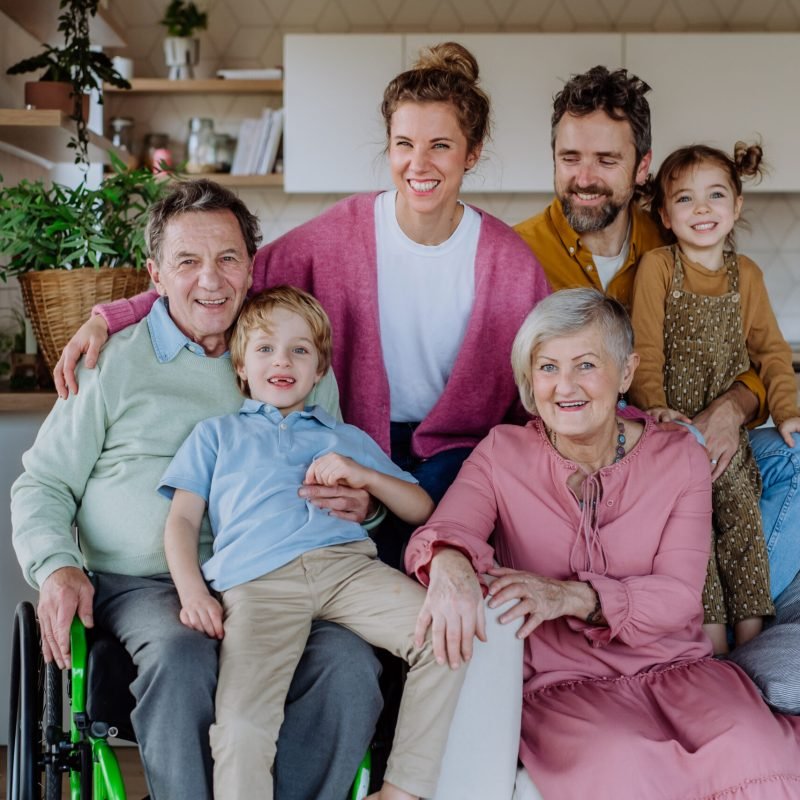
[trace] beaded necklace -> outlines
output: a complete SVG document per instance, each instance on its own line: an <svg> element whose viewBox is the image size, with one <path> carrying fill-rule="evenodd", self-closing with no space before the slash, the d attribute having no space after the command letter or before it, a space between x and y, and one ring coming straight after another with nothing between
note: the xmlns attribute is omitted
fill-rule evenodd
<svg viewBox="0 0 800 800"><path fill-rule="evenodd" d="M612 463L616 463L620 461L625 454L625 448L626 440L624 423L620 420L616 420L618 432L616 436L615 458ZM557 440L557 435L555 431L545 428L548 438L555 449L558 449L556 444Z"/></svg>

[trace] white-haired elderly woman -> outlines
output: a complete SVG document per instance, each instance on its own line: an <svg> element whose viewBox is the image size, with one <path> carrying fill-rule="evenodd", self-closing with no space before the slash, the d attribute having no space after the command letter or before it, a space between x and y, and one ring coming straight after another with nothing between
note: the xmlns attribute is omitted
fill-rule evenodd
<svg viewBox="0 0 800 800"><path fill-rule="evenodd" d="M430 588L417 631L430 627L440 654L460 650L481 624L484 603L479 575L488 573L496 578L488 590L490 607L518 600L499 620L524 620L517 635L525 640L521 761L545 800L654 800L662 798L800 798L800 719L773 714L744 673L733 663L713 659L710 641L703 632L701 596L711 544L711 482L707 455L687 430L661 425L618 401L629 386L638 361L627 314L617 302L590 288L559 291L541 302L527 318L513 343L512 362L522 401L534 417L526 427L499 425L478 445L428 523L415 533L406 553L406 567Z"/></svg>

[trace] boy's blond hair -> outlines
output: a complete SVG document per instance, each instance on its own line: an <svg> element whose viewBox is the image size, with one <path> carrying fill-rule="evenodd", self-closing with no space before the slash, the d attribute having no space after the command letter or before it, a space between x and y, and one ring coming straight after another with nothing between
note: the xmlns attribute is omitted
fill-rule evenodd
<svg viewBox="0 0 800 800"><path fill-rule="evenodd" d="M254 330L269 331L271 326L270 315L275 308L283 308L297 314L306 321L312 331L312 340L318 354L318 372L323 375L328 371L331 362L332 340L331 324L325 311L316 299L305 291L289 285L282 285L264 291L246 301L235 325L230 340L230 354L232 365L237 374L237 383L241 392L249 397L250 393L246 381L239 377L238 371L244 364L245 352L248 336Z"/></svg>

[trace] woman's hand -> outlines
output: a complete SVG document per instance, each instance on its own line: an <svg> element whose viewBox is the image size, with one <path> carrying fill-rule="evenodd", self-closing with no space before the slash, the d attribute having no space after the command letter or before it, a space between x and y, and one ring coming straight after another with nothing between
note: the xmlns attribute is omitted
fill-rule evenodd
<svg viewBox="0 0 800 800"><path fill-rule="evenodd" d="M74 395L78 393L78 386L75 374L75 367L85 353L84 366L88 368L94 368L101 349L109 337L106 321L101 315L95 315L85 322L72 337L65 347L55 367L53 376L58 396L62 399L66 399L71 391Z"/></svg>
<svg viewBox="0 0 800 800"><path fill-rule="evenodd" d="M489 587L491 598L488 605L493 608L515 599L520 602L500 616L499 621L504 624L521 617L527 617L516 634L519 639L527 638L543 621L569 615L585 619L595 608L596 594L589 584L576 581L561 581L543 577L527 572L497 566L487 571L497 579Z"/></svg>
<svg viewBox="0 0 800 800"><path fill-rule="evenodd" d="M435 554L430 565L430 581L425 601L418 617L415 633L415 644L419 649L423 645L427 628L431 627L432 644L437 662L441 664L449 663L452 669L456 669L464 662L468 662L472 656L474 636L486 642L484 607L482 591L476 574L469 560L460 551L447 547Z"/></svg>
<svg viewBox="0 0 800 800"><path fill-rule="evenodd" d="M334 452L329 452L316 459L309 465L304 480L304 485L317 484L330 487L343 484L353 489L362 489L366 486L368 475L368 470L350 458Z"/></svg>

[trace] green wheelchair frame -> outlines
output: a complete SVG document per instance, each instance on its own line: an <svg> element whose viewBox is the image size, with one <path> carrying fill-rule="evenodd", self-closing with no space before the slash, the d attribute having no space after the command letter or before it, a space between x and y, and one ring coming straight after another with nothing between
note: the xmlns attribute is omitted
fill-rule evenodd
<svg viewBox="0 0 800 800"><path fill-rule="evenodd" d="M23 601L16 608L13 635L7 771L7 800L60 800L62 796L62 775L69 772L69 800L128 800L117 757L107 738L117 735L117 729L101 721L89 719L86 709L87 677L87 635L83 624L76 618L71 625L71 668L67 671L70 702L68 732L63 729L62 702L62 673L54 663L44 665L33 605ZM369 747L357 770L348 800L362 800L368 795L372 765Z"/></svg>

